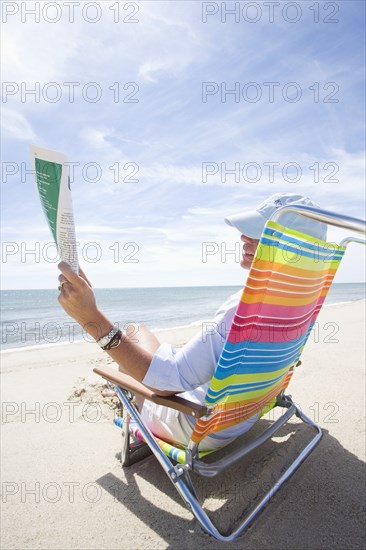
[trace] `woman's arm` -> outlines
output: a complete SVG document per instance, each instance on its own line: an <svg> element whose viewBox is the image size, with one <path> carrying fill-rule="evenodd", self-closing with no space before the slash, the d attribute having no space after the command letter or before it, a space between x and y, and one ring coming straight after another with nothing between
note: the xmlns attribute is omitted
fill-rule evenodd
<svg viewBox="0 0 366 550"><path fill-rule="evenodd" d="M79 323L87 333L97 340L109 333L114 324L101 312L97 306L94 293L90 283L81 269L79 275L73 272L68 264L61 262L58 266L62 274L58 278L63 285L58 300L65 312ZM134 328L126 331L118 346L106 351L114 361L118 363L121 371L142 382L148 370L154 354L159 347L159 343L155 336L144 326L139 324L137 332ZM158 395L170 395L174 392L155 390Z"/></svg>

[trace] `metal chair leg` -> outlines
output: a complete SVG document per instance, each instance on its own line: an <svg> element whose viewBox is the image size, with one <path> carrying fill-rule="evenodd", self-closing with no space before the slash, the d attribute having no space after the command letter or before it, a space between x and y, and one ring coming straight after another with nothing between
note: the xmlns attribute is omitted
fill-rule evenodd
<svg viewBox="0 0 366 550"><path fill-rule="evenodd" d="M122 440L121 449L121 467L128 467L151 455L152 452L147 444L142 441L132 441L130 424L131 422L131 415L126 407L123 407L123 412L122 421L118 422L114 422L121 428L121 436ZM124 391L125 397L131 404L134 396L130 391ZM116 388L116 392L121 401L123 406L123 401L118 393L121 392L120 388Z"/></svg>

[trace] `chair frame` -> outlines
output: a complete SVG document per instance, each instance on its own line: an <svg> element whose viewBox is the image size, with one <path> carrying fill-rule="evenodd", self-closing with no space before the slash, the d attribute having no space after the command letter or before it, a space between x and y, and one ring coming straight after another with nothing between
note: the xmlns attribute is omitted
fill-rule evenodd
<svg viewBox="0 0 366 550"><path fill-rule="evenodd" d="M133 394L140 395L152 401L186 413L188 408L198 416L204 416L204 411L199 411L197 404L188 402L193 406L180 402L185 400L176 396L170 397L162 397L155 394L143 385L135 381L131 385L129 376L116 371L110 367L94 368L95 373L116 384L116 392L124 407L124 424L122 428L122 439L121 460L122 466L126 467L135 463L134 458L142 448L146 448L146 444L135 445L131 443L129 425L129 419L133 418L150 450L155 456L187 506L192 512L204 530L220 541L227 542L234 540L240 533L244 531L283 484L295 471L306 458L321 439L322 433L320 427L303 413L292 400L290 396L282 393L278 396L276 405L287 409L276 421L259 436L251 442L214 463L209 464L198 458L198 445L193 449L185 449L186 457L186 464L177 464L164 454L155 437L141 419L139 412L133 401ZM213 477L229 468L275 435L278 430L294 415L313 428L316 432L315 436L291 464L255 507L253 511L248 514L237 529L227 536L220 533L200 504L189 473L191 471L205 477Z"/></svg>
<svg viewBox="0 0 366 550"><path fill-rule="evenodd" d="M309 455L322 438L322 429L302 412L289 395L285 395L284 390L279 394L275 405L285 409L284 413L260 435L239 449L235 449L215 463L207 463L199 458L198 444L189 445L185 452L185 464L176 463L163 452L156 438L142 420L133 400L133 395L137 394L157 404L163 405L197 418L208 415L210 408L191 402L176 395L162 397L133 378L110 367L95 368L94 372L115 384L117 394L124 407L124 424L122 428L122 447L121 458L122 466L128 466L134 463L138 450L147 446L155 456L187 506L192 512L204 530L221 542L230 542L243 532L266 505L273 496ZM230 534L225 535L219 532L200 504L189 473L191 471L205 477L213 477L229 468L273 437L280 428L294 415L314 430L315 434L311 440L292 462L255 507ZM304 216L366 235L366 222L361 220L310 207L297 205L279 208L271 219L276 222L283 212L293 211ZM130 422L132 417L145 441L141 444L131 443ZM346 247L349 242L356 242L366 244L366 241L351 236L342 241L341 245Z"/></svg>

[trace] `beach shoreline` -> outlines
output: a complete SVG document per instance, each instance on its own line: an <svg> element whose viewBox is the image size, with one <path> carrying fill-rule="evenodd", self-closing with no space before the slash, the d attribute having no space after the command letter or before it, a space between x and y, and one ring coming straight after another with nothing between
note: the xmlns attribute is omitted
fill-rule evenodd
<svg viewBox="0 0 366 550"><path fill-rule="evenodd" d="M132 292L128 289L99 289L97 296L99 305L107 317L120 323L120 328L125 329L127 324L135 322L144 324L157 335L167 330L179 330L202 325L207 318L211 323L216 311L230 298L235 295L238 301L242 290L240 286L214 287L184 287L175 289L164 287L155 290L141 289ZM49 347L92 340L75 321L69 318L57 302L57 289L52 290L35 290L1 291L1 353L22 348L45 346ZM365 299L365 285L361 283L333 283L327 295L324 307L328 307L333 304Z"/></svg>
<svg viewBox="0 0 366 550"><path fill-rule="evenodd" d="M183 505L153 456L127 470L121 469L119 460L120 436L112 421L118 410L117 403L100 395L105 382L93 373L93 368L112 361L95 343L82 342L65 345L14 350L3 353L1 370L2 416L2 547L7 549L146 548L211 548L221 550L222 546L206 536ZM241 549L244 543L251 548L360 548L364 545L363 514L362 507L365 452L365 378L364 357L365 300L324 307L302 356L303 365L296 371L288 391L305 413L320 424L324 432L323 440L291 480L287 489L281 490L247 534L230 546ZM198 484L200 495L220 525L233 526L246 507L244 481L249 472L250 481L261 479L263 463L269 465L269 478L304 441L302 436L291 437L295 431L292 427L273 443L270 455L255 455L254 460L235 466L235 480L231 469L206 490L203 482ZM180 329L161 330L157 333L159 340L180 347L197 333L197 325ZM289 442L289 450L284 453L279 444L280 439Z"/></svg>
<svg viewBox="0 0 366 550"><path fill-rule="evenodd" d="M12 348L4 349L0 351L0 356L15 353L22 351L26 351L58 348L60 346L72 345L89 344L94 346L95 342L88 336L79 340L67 341L67 340L54 343L37 344L28 346L20 346ZM154 328L150 329L159 339L160 335L164 338L166 334L171 335L171 339L178 338L179 342L181 340L178 333L184 331L184 335L188 337L191 333L197 332L204 323L210 322L210 320L200 320L192 323L179 326L175 326L168 328ZM176 336L171 333L176 332Z"/></svg>
<svg viewBox="0 0 366 550"><path fill-rule="evenodd" d="M187 324L180 325L167 328L152 328L150 329L157 337L161 341L167 341L164 339L168 338L169 343L179 347L183 345L189 339L197 333L204 324L212 322L209 318L205 320L200 320ZM78 345L84 344L94 346L95 342L87 334L86 337L78 340L68 341L67 340L54 343L37 344L26 346L20 346L0 350L0 357L16 353L22 351L26 352L31 351L47 349L56 349L61 346ZM333 308L337 306L343 306L348 304L364 302L366 305L366 299L360 299L356 300L338 302L336 303L324 304L322 308ZM91 353L93 353L92 349L90 348ZM183 338L181 335L183 332Z"/></svg>

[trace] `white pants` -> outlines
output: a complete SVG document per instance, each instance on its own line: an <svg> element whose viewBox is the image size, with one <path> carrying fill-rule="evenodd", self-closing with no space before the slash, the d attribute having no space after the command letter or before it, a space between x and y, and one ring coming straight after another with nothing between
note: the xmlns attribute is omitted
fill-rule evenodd
<svg viewBox="0 0 366 550"><path fill-rule="evenodd" d="M190 440L195 419L176 410L153 403L145 399L141 411L141 415L144 421L154 435L174 445L175 444L187 446ZM258 413L246 421L217 433L206 436L201 442L199 446L199 451L214 450L219 449L226 446L248 430L254 425L259 415Z"/></svg>

